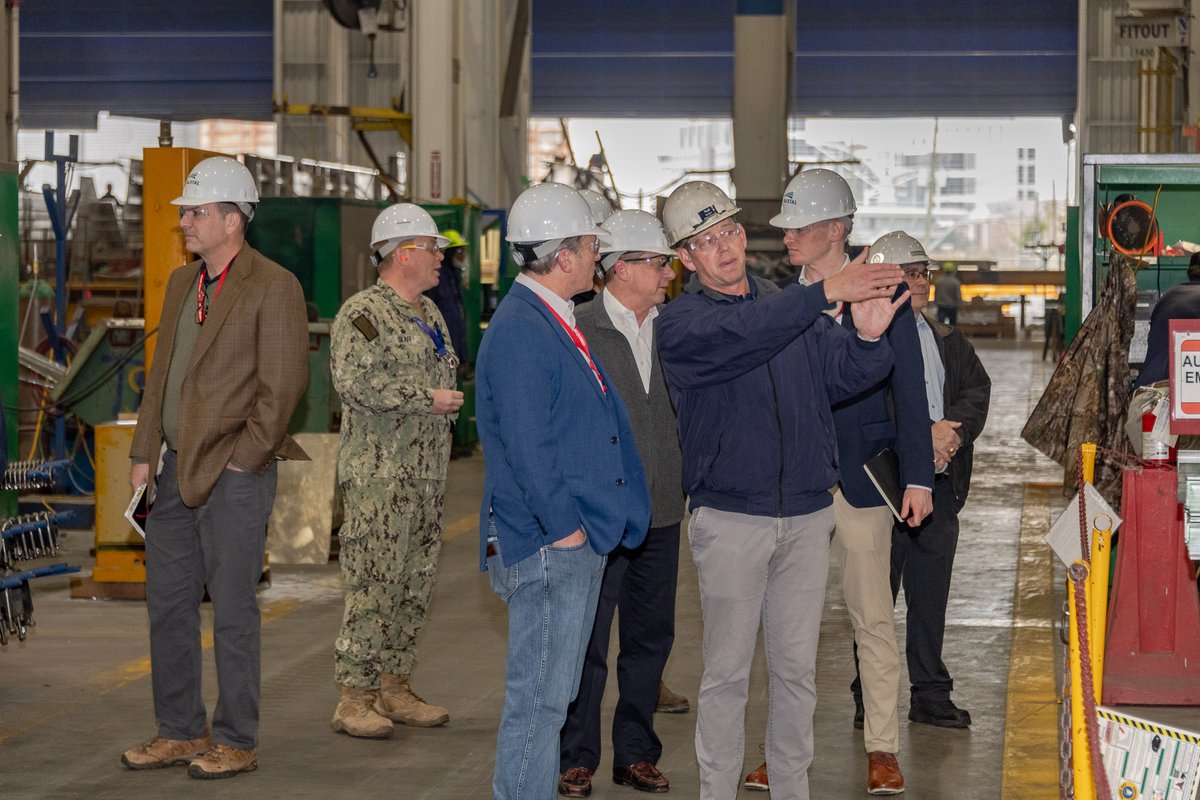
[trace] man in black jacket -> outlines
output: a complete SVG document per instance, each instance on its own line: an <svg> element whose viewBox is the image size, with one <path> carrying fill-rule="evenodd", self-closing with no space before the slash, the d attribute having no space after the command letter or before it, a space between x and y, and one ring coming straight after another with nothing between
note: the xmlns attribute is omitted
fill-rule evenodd
<svg viewBox="0 0 1200 800"><path fill-rule="evenodd" d="M936 471L932 515L917 529L897 524L893 531L891 584L894 596L903 585L907 607L906 655L911 687L909 721L944 727L963 728L970 726L971 715L949 699L954 683L942 658L946 611L959 529L958 515L967 500L972 469L973 445L985 425L990 399L990 378L966 337L956 328L949 327L922 313L929 303L929 263L920 242L898 231L891 246L919 257L901 259L922 346ZM894 258L887 242L878 241L872 252Z"/></svg>
<svg viewBox="0 0 1200 800"><path fill-rule="evenodd" d="M577 697L570 707L561 736L559 795L578 797L590 795L592 776L599 764L601 745L600 707L608 672L607 662L614 611L619 607L618 697L612 728L614 782L649 792L667 792L670 782L656 767L663 748L652 724L661 678L674 639L674 615L683 499L680 452L675 417L654 340L654 322L673 276L672 255L661 225L653 215L637 209L613 213L602 225L609 235L602 238L601 261L604 271L604 290L593 300L576 308L576 321L597 361L602 365L625 404L649 486L653 513L645 541L635 548L618 547L609 554Z"/></svg>

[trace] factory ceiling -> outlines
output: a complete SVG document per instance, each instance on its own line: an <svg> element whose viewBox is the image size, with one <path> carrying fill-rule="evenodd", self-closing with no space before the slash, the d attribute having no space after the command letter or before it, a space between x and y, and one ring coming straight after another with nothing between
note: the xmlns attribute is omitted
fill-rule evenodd
<svg viewBox="0 0 1200 800"><path fill-rule="evenodd" d="M797 0L792 113L803 116L956 116L1073 115L1076 95L1077 0L908 0L853 0L841 3ZM208 0L202 8L150 0L98 3L90 0L21 3L21 117L25 128L87 126L99 109L125 115L184 120L211 117L269 119L273 60L273 2L269 0ZM541 116L729 116L733 69L733 2L682 0L533 0L533 114Z"/></svg>

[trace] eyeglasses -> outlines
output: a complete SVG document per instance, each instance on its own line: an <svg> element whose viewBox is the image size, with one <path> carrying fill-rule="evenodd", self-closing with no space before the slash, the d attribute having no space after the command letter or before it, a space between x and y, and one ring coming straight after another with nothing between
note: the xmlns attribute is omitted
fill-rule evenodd
<svg viewBox="0 0 1200 800"><path fill-rule="evenodd" d="M657 255L635 258L622 258L621 260L627 263L647 263L652 269L659 270L669 265L672 261L671 257L659 254Z"/></svg>
<svg viewBox="0 0 1200 800"><path fill-rule="evenodd" d="M583 250L589 250L593 254L598 254L600 249L600 244L599 240L594 238L589 246L581 248Z"/></svg>
<svg viewBox="0 0 1200 800"><path fill-rule="evenodd" d="M188 214L192 214L193 220L206 218L210 215L211 209L207 207L199 206L189 206L187 207L179 207L178 212L179 219L181 220Z"/></svg>
<svg viewBox="0 0 1200 800"><path fill-rule="evenodd" d="M413 243L402 245L399 249L416 249L423 250L430 253L435 253L440 252L440 249L435 242L429 243Z"/></svg>
<svg viewBox="0 0 1200 800"><path fill-rule="evenodd" d="M704 253L713 250L720 243L728 237L738 234L741 230L740 224L735 224L731 227L714 231L703 236L694 237L687 242L686 246L691 252L698 253Z"/></svg>
<svg viewBox="0 0 1200 800"><path fill-rule="evenodd" d="M928 280L931 275L931 271L927 268L923 268L904 270L903 272L903 276L906 281L911 281L921 279Z"/></svg>

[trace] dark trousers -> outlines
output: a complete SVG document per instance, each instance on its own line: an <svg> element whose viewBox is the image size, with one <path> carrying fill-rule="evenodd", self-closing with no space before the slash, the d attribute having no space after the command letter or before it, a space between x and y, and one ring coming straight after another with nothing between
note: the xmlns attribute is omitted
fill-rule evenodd
<svg viewBox="0 0 1200 800"><path fill-rule="evenodd" d="M173 739L198 739L206 728L207 716L201 693L201 655L200 608L206 585L214 611L214 644L219 694L212 725L213 741L248 750L257 744L260 679L260 619L255 590L263 569L266 527L275 495L277 469L273 463L264 475L224 470L208 501L197 509L186 506L180 496L174 451L165 453L156 499L146 525L147 608L149 613L153 695L160 736Z"/></svg>
<svg viewBox="0 0 1200 800"><path fill-rule="evenodd" d="M652 725L661 677L673 643L675 601L681 526L677 524L650 529L643 545L631 551L620 547L610 553L602 584L594 625L586 653L578 695L571 705L561 735L560 772L579 765L595 772L599 765L601 748L601 703L608 675L607 659L614 611L619 608L617 674L619 696L615 711L612 731L614 767L623 767L644 761L657 764L663 747Z"/></svg>
<svg viewBox="0 0 1200 800"><path fill-rule="evenodd" d="M948 478L938 478L933 494L933 512L926 522L915 530L902 525L894 526L891 556L891 583L894 598L903 585L907 607L906 656L913 698L932 699L947 698L953 688L953 681L942 658L946 611L959 532L958 511L962 508L955 498Z"/></svg>
<svg viewBox="0 0 1200 800"><path fill-rule="evenodd" d="M957 324L957 316L958 306L943 306L939 305L937 308L937 316L940 322L947 325L954 326Z"/></svg>

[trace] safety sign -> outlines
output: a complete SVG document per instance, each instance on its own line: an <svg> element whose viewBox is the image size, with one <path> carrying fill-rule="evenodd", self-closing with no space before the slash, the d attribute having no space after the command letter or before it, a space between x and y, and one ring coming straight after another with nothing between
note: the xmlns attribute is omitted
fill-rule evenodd
<svg viewBox="0 0 1200 800"><path fill-rule="evenodd" d="M1121 800L1194 800L1200 775L1200 734L1170 727L1118 712L1110 708L1097 707L1103 764L1115 797Z"/></svg>

